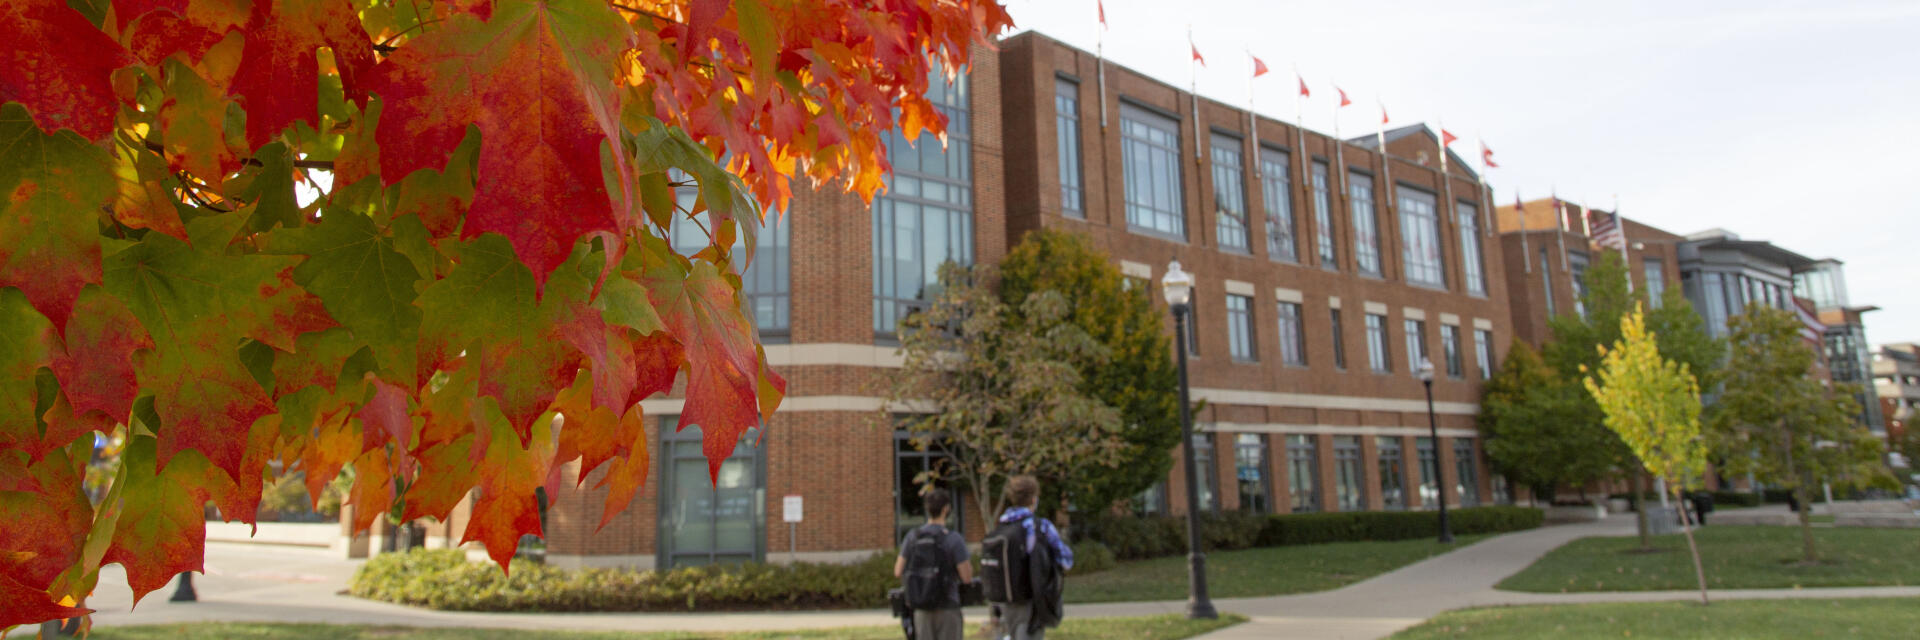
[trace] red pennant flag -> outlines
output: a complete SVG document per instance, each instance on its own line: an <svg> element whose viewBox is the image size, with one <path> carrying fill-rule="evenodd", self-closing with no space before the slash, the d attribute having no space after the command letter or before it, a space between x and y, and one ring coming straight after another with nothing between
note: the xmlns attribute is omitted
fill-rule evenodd
<svg viewBox="0 0 1920 640"><path fill-rule="evenodd" d="M1482 149L1483 163L1489 168L1497 168L1500 166L1493 160L1493 152L1481 142Z"/></svg>
<svg viewBox="0 0 1920 640"><path fill-rule="evenodd" d="M1251 56L1254 64L1253 77L1259 77L1269 72L1269 69L1262 60L1255 56Z"/></svg>
<svg viewBox="0 0 1920 640"><path fill-rule="evenodd" d="M1382 103L1381 108L1382 117L1381 120L1381 124L1384 125L1390 123L1390 120L1388 114Z"/></svg>
<svg viewBox="0 0 1920 640"><path fill-rule="evenodd" d="M1452 142L1457 141L1457 137L1444 129L1441 130L1442 136L1442 143L1443 147L1449 146Z"/></svg>
<svg viewBox="0 0 1920 640"><path fill-rule="evenodd" d="M1304 78L1297 75L1299 87L1299 95L1303 97L1310 97L1311 95L1308 85L1304 82Z"/></svg>
<svg viewBox="0 0 1920 640"><path fill-rule="evenodd" d="M1350 100L1343 90L1336 86L1336 91L1338 92L1340 99L1339 106L1342 107L1352 104Z"/></svg>
<svg viewBox="0 0 1920 640"><path fill-rule="evenodd" d="M1516 191L1515 198L1515 209L1522 214L1526 211L1524 205L1518 193ZM1522 219L1524 225L1524 216Z"/></svg>
<svg viewBox="0 0 1920 640"><path fill-rule="evenodd" d="M1204 58L1198 50L1196 45L1195 45L1190 42L1190 47L1192 60L1199 63L1202 66L1207 66Z"/></svg>
<svg viewBox="0 0 1920 640"><path fill-rule="evenodd" d="M1107 27L1107 22L1104 10L1104 5L1103 0L1096 0L1099 22L1103 29Z"/></svg>

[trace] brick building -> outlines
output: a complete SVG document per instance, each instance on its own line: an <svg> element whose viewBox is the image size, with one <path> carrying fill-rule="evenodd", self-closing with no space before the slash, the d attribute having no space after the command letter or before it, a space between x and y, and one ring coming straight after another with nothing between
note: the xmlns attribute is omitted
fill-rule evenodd
<svg viewBox="0 0 1920 640"><path fill-rule="evenodd" d="M1561 201L1543 199L1498 208L1496 217L1508 287L1507 298L1516 335L1537 350L1549 337L1548 319L1563 312L1579 313L1585 287L1584 274L1603 252L1620 250L1590 245L1582 223L1591 211L1580 203ZM1678 251L1684 237L1623 217L1619 219L1627 244L1625 259L1635 290L1648 293L1650 300L1658 301L1666 289L1681 285ZM1613 215L1609 212L1592 210L1591 215Z"/></svg>
<svg viewBox="0 0 1920 640"><path fill-rule="evenodd" d="M749 432L710 485L695 424L675 433L680 393L644 401L656 474L627 510L598 530L603 491L564 489L547 509L546 560L553 565L669 567L742 560L851 561L894 546L901 530L920 522L911 476L928 463L881 414L885 377L902 363L893 331L900 316L915 309L940 262L993 263L1026 231L1045 228L1088 234L1128 274L1154 286L1172 258L1196 276L1191 387L1208 409L1195 417L1206 509L1272 512L1432 508L1443 493L1454 506L1512 500L1511 491L1485 466L1474 426L1480 388L1512 338L1504 260L1477 178L1456 155L1443 178L1437 141L1424 125L1396 130L1380 154L1374 137L1346 142L1261 117L1255 135L1246 110L1192 96L1164 82L1109 64L1100 94L1094 56L1034 32L977 50L969 74L932 96L951 119L949 144L893 139L889 191L869 205L834 188L795 195L791 217L758 238L757 258L742 280L770 362L789 380L788 398L766 428ZM1177 465L1166 482L1139 497L1141 510L1185 513ZM1412 362L1430 359L1440 441L1428 439L1427 403ZM805 518L794 526L782 522L785 496L801 496ZM983 534L975 511L959 512L970 540ZM429 546L449 543L447 525L433 525Z"/></svg>

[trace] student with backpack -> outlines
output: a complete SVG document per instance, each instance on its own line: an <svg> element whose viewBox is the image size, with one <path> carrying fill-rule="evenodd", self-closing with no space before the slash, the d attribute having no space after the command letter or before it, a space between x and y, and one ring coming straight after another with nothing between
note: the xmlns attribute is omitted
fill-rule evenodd
<svg viewBox="0 0 1920 640"><path fill-rule="evenodd" d="M935 488L922 495L929 523L910 531L901 544L894 570L896 577L902 578L906 603L912 610L912 639L917 640L961 640L964 634L960 589L962 584L972 580L969 551L961 534L947 529L946 524L952 508L951 496L946 490Z"/></svg>
<svg viewBox="0 0 1920 640"><path fill-rule="evenodd" d="M1032 514L1039 492L1037 480L1028 474L1010 479L1004 495L1009 506L999 519L999 525L984 539L982 554L982 581L986 600L994 605L998 620L996 640L1043 640L1045 629L1058 625L1063 617L1064 572L1073 566L1073 554L1052 522Z"/></svg>

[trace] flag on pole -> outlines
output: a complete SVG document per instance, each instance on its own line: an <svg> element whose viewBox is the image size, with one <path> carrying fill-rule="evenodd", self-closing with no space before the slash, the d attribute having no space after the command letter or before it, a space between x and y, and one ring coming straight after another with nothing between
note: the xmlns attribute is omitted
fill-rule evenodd
<svg viewBox="0 0 1920 640"><path fill-rule="evenodd" d="M1103 0L1096 0L1096 3L1099 23L1104 31L1107 26L1107 22L1104 10L1104 5Z"/></svg>
<svg viewBox="0 0 1920 640"><path fill-rule="evenodd" d="M1190 40L1190 47L1192 60L1202 66L1206 66L1206 62L1204 58L1198 50L1196 45Z"/></svg>
<svg viewBox="0 0 1920 640"><path fill-rule="evenodd" d="M1532 255L1528 242L1527 218L1523 200L1516 189L1515 198L1515 208L1519 225L1523 257L1522 261L1525 273L1531 273Z"/></svg>
<svg viewBox="0 0 1920 640"><path fill-rule="evenodd" d="M1492 150L1485 145L1484 140L1479 143L1482 148L1482 161L1486 168L1497 168L1500 166L1494 161Z"/></svg>
<svg viewBox="0 0 1920 640"><path fill-rule="evenodd" d="M1383 103L1380 103L1381 119L1381 124L1384 125L1390 123L1387 110L1385 108Z"/></svg>
<svg viewBox="0 0 1920 640"><path fill-rule="evenodd" d="M1446 148L1448 146L1459 138L1442 127L1441 131L1442 135L1442 146Z"/></svg>
<svg viewBox="0 0 1920 640"><path fill-rule="evenodd" d="M1108 123L1107 104L1104 95L1104 34L1108 28L1104 8L1103 0L1096 0L1097 14L1100 27L1097 31L1096 38L1097 89L1100 108L1100 124L1103 132L1106 128Z"/></svg>
<svg viewBox="0 0 1920 640"><path fill-rule="evenodd" d="M1808 300L1797 297L1793 298L1795 312L1801 324L1800 337L1815 345L1817 354L1821 339L1827 327L1819 321Z"/></svg>
<svg viewBox="0 0 1920 640"><path fill-rule="evenodd" d="M1310 97L1311 93L1309 88L1303 77L1299 75L1296 70L1296 77L1298 81L1299 89L1298 95L1301 97Z"/></svg>
<svg viewBox="0 0 1920 640"><path fill-rule="evenodd" d="M1250 54L1253 62L1253 77L1257 78L1269 72L1269 69L1265 63L1259 58Z"/></svg>
<svg viewBox="0 0 1920 640"><path fill-rule="evenodd" d="M1618 218L1617 212L1610 214L1589 209L1586 213L1589 220L1591 241L1598 246L1625 251L1626 246L1626 240Z"/></svg>
<svg viewBox="0 0 1920 640"><path fill-rule="evenodd" d="M1342 107L1352 104L1346 93L1336 85L1336 91L1338 92L1340 100L1338 106Z"/></svg>

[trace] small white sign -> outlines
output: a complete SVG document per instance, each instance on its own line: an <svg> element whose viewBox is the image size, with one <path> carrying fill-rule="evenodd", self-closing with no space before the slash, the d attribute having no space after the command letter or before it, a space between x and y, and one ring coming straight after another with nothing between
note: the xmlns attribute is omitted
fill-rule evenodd
<svg viewBox="0 0 1920 640"><path fill-rule="evenodd" d="M788 495L783 497L783 521L789 523L797 523L802 522L803 514L803 498L799 495Z"/></svg>

